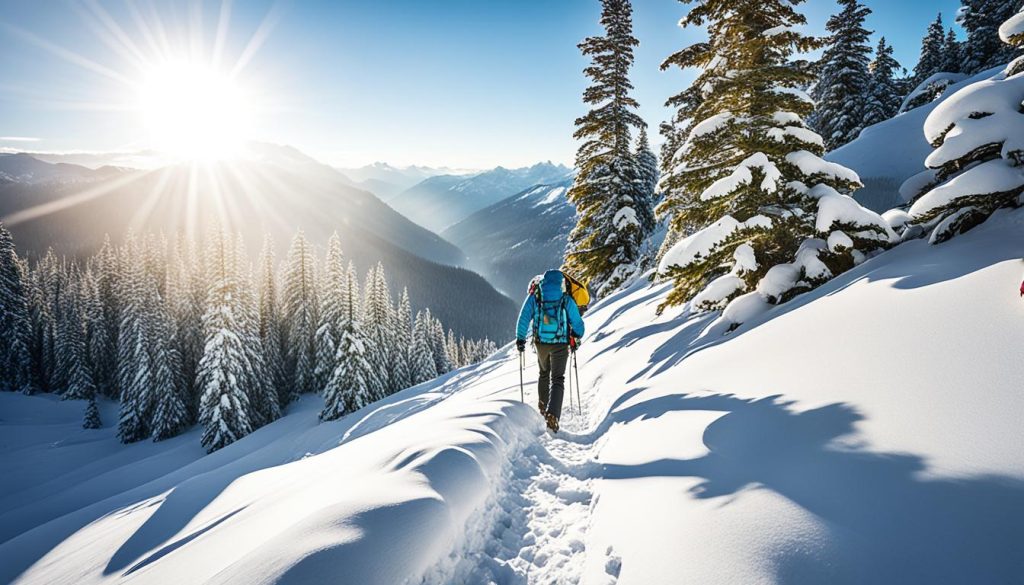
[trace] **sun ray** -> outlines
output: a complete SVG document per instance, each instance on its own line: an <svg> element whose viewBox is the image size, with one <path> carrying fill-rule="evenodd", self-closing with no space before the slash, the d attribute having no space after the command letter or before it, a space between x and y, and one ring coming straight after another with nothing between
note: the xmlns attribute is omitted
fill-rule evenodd
<svg viewBox="0 0 1024 585"><path fill-rule="evenodd" d="M127 174L114 180L86 190L52 201L21 210L2 218L2 222L8 226L12 226L59 212L106 195L122 187L128 186L142 178L147 173L139 171Z"/></svg>
<svg viewBox="0 0 1024 585"><path fill-rule="evenodd" d="M280 14L280 3L275 3L269 9L253 34L230 72L229 77L234 78L246 67L264 43L279 20Z"/></svg>
<svg viewBox="0 0 1024 585"><path fill-rule="evenodd" d="M29 32L5 23L0 22L0 26L7 30L12 34L68 62L123 84L129 87L135 85L132 80L118 72L42 38Z"/></svg>
<svg viewBox="0 0 1024 585"><path fill-rule="evenodd" d="M211 60L214 67L219 68L225 46L227 39L232 8L232 0L221 0L220 8L216 33Z"/></svg>
<svg viewBox="0 0 1024 585"><path fill-rule="evenodd" d="M93 29L100 41L110 48L122 58L140 71L144 71L147 63L147 57L124 30L96 0L88 0L85 4L89 11L84 11L77 5L73 5L84 21Z"/></svg>

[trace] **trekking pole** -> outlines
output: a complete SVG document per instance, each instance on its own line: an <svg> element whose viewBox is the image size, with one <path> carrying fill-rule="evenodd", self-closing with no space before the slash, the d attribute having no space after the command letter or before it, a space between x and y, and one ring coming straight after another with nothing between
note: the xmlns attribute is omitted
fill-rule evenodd
<svg viewBox="0 0 1024 585"><path fill-rule="evenodd" d="M579 393L580 391L580 382L575 350L572 353L573 367L575 371L577 384L576 386L577 392L577 402L579 410L580 415L582 415L582 408L581 410L582 401Z"/></svg>
<svg viewBox="0 0 1024 585"><path fill-rule="evenodd" d="M571 368L568 372L568 390L570 406L569 413L571 414L573 409L572 398L572 373ZM578 379L577 384L578 386Z"/></svg>
<svg viewBox="0 0 1024 585"><path fill-rule="evenodd" d="M520 374L521 403L525 403L524 397L523 380L524 358L524 352L519 352Z"/></svg>

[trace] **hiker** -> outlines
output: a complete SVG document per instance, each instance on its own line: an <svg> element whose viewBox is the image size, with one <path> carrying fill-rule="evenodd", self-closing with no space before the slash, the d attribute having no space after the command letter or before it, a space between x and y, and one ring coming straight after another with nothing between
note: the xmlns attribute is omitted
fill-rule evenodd
<svg viewBox="0 0 1024 585"><path fill-rule="evenodd" d="M533 338L537 354L539 368L538 391L540 412L545 417L547 425L553 432L557 432L563 399L565 372L569 360L570 342L574 347L585 331L580 308L575 297L589 301L589 296L584 287L558 270L548 270L543 276L532 281L518 318L516 337L517 350L521 353L525 351L526 341L532 322Z"/></svg>

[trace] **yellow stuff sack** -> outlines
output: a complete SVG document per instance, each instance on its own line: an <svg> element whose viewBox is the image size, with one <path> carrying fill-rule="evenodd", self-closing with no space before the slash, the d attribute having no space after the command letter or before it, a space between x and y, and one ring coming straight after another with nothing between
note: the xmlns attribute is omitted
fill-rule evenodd
<svg viewBox="0 0 1024 585"><path fill-rule="evenodd" d="M566 292L573 298L579 309L580 314L583 315L587 309L590 301L590 295L587 287L578 280L563 271L566 281Z"/></svg>

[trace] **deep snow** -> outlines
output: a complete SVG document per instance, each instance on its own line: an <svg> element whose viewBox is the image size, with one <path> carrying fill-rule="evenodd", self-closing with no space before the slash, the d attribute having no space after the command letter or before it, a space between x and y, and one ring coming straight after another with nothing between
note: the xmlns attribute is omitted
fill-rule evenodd
<svg viewBox="0 0 1024 585"><path fill-rule="evenodd" d="M80 430L81 403L55 402L48 396L0 395L0 469L0 580L19 583L194 582L231 583L786 583L1023 583L1024 579L1024 446L1020 422L1024 409L1024 303L1016 291L1024 264L1024 211L1001 211L985 224L940 246L908 241L782 307L772 308L725 337L705 331L717 314L654 313L668 288L642 281L598 304L587 316L589 338L579 352L583 416L563 419L563 432L552 438L535 415L534 364L527 367L527 401L520 405L518 361L509 347L486 361L393 396L338 421L317 425L318 399L305 397L286 417L207 457L202 454L196 431L160 444L116 445L112 429Z"/></svg>

